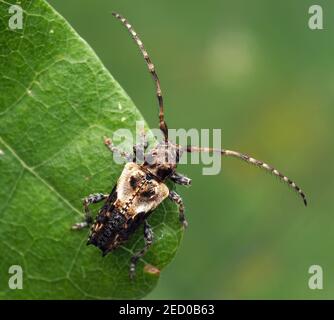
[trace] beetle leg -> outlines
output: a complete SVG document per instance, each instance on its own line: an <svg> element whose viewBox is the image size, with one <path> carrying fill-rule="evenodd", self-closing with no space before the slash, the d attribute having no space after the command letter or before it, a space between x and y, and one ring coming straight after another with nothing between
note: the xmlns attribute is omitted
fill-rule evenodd
<svg viewBox="0 0 334 320"><path fill-rule="evenodd" d="M91 223L92 225L93 219L92 214L89 208L89 205L92 204L97 203L104 200L109 196L108 194L96 193L97 194L92 194L85 198L84 198L83 202L85 217L84 221L74 224L72 227L73 230L79 230L83 228L88 227Z"/></svg>
<svg viewBox="0 0 334 320"><path fill-rule="evenodd" d="M170 191L169 196L168 196L170 200L171 200L177 204L179 209L179 219L185 229L188 225L188 224L185 217L184 213L184 209L185 209L183 201L180 195L178 194L174 191Z"/></svg>
<svg viewBox="0 0 334 320"><path fill-rule="evenodd" d="M170 177L171 180L176 183L181 185L190 186L191 184L191 179L179 173L175 172L174 172Z"/></svg>
<svg viewBox="0 0 334 320"><path fill-rule="evenodd" d="M115 146L114 145L111 139L105 137L104 139L104 143L107 147L112 153L115 153L119 155L123 158L128 162L132 161L132 155L124 151L120 150Z"/></svg>
<svg viewBox="0 0 334 320"><path fill-rule="evenodd" d="M139 143L133 146L133 162L139 163L143 163L144 161L144 155L146 150L148 146L148 142L146 138L145 130L143 127L139 134Z"/></svg>
<svg viewBox="0 0 334 320"><path fill-rule="evenodd" d="M142 130L140 130L139 137L140 141L140 145L142 145L145 152L148 147L148 143L146 135L145 128L142 128Z"/></svg>
<svg viewBox="0 0 334 320"><path fill-rule="evenodd" d="M152 244L153 240L153 231L151 227L145 219L144 226L144 236L145 244L144 248L139 251L132 256L131 259L129 275L131 279L133 279L135 275L135 270L139 259L144 255Z"/></svg>

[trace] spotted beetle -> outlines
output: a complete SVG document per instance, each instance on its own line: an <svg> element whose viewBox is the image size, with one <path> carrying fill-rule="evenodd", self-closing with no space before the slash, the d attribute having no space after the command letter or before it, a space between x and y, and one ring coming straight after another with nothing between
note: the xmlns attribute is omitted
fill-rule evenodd
<svg viewBox="0 0 334 320"><path fill-rule="evenodd" d="M110 194L99 193L90 195L84 199L83 203L85 215L85 221L76 224L71 228L77 230L91 225L91 229L87 244L91 244L99 248L104 256L126 242L142 223L144 227L145 246L131 257L130 268L130 277L134 278L137 261L147 252L153 241L153 232L147 221L147 219L166 197L178 205L180 221L184 227L188 227L185 217L183 200L174 190L170 190L165 183L168 179L177 184L189 186L192 180L175 171L181 155L185 152L209 152L218 153L222 156L238 158L250 164L264 169L272 173L295 190L303 199L305 206L307 205L306 197L303 191L291 180L273 167L261 161L242 153L225 149L218 149L188 146L184 147L173 143L168 140L168 129L164 117L164 111L163 98L159 79L154 66L138 35L126 19L117 13L111 13L127 28L140 50L144 58L155 83L159 109L159 127L164 137L163 141L158 143L155 147L144 156L145 161L139 165L136 161L139 150L146 151L148 145L143 131L140 144L133 147L133 154L128 154L116 148L108 137L104 139L105 144L110 151L119 154L125 158L127 162L117 183ZM103 201L105 202L94 220L88 205Z"/></svg>

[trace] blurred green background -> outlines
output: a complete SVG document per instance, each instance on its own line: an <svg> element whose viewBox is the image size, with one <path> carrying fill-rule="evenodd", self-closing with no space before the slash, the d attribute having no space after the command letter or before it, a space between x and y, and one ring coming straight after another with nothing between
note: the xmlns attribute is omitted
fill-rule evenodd
<svg viewBox="0 0 334 320"><path fill-rule="evenodd" d="M153 1L73 0L69 1L49 0L51 4L62 14L92 47L113 75L131 96L151 127L157 127L157 110L153 84L137 49L125 30L111 15L111 11L118 11L128 18L140 35L158 70L166 102L166 117L170 128L222 128L223 147L248 153L275 166L302 186L309 199L309 206L305 208L298 196L274 177L234 159L223 159L223 172L216 176L203 176L200 165L183 166L178 170L193 178L193 186L188 189L177 187L185 201L189 225L176 258L162 274L158 286L147 298L183 299L282 298L334 298L333 203L334 176L333 161L334 71L334 3L327 1L289 0L282 1L268 0ZM312 31L308 28L308 9L313 3L322 5L324 12L324 30ZM314 264L322 266L324 273L324 290L310 290L308 286L308 268Z"/></svg>

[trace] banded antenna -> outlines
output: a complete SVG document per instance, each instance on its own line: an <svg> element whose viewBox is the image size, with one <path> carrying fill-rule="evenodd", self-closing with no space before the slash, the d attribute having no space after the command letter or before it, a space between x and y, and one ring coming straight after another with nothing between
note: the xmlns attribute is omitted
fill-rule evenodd
<svg viewBox="0 0 334 320"><path fill-rule="evenodd" d="M221 149L207 148L201 147L187 146L185 151L190 152L209 152L220 153L222 156L233 157L240 159L250 164L266 170L278 177L282 181L287 184L292 188L300 195L304 203L307 207L307 200L305 194L300 187L296 185L296 183L280 172L272 166L268 164L242 153L235 151L225 149Z"/></svg>
<svg viewBox="0 0 334 320"><path fill-rule="evenodd" d="M164 109L162 92L160 84L160 81L156 72L155 67L146 50L143 44L138 35L132 27L130 23L121 15L117 13L113 12L112 15L122 22L123 25L127 28L136 44L137 44L146 62L148 68L156 85L156 93L158 101L159 109L159 125L160 129L164 135L164 138L167 143L168 140L168 130L167 125L164 119Z"/></svg>

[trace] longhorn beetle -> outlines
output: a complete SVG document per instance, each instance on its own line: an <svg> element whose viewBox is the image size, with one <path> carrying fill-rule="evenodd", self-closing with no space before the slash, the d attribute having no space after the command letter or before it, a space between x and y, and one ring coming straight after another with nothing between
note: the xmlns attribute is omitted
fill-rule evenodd
<svg viewBox="0 0 334 320"><path fill-rule="evenodd" d="M128 154L117 149L109 138L105 138L104 143L111 152L116 152L125 158L127 162L117 183L110 194L99 193L90 195L84 199L83 203L86 221L74 224L73 229L80 229L92 225L87 244L93 244L101 250L104 256L117 248L129 238L142 223L144 227L144 233L145 247L131 257L130 270L130 277L133 278L137 262L147 251L153 240L153 231L148 223L147 219L157 206L166 198L176 203L179 210L179 219L184 228L188 226L185 218L183 201L179 194L171 190L165 185L166 180L170 180L177 184L189 186L192 180L175 171L176 167L183 152L212 152L221 154L221 156L238 158L250 164L264 169L272 173L299 193L303 200L306 207L307 204L306 197L303 191L291 180L273 167L261 161L242 153L225 149L218 149L189 146L184 147L173 143L168 140L168 131L164 116L163 98L159 79L154 66L140 38L126 19L116 12L112 15L120 20L130 33L133 39L137 44L144 58L155 83L159 109L159 127L163 134L164 139L145 155L143 164L137 164L139 150L146 151L147 143L144 132L141 136L141 142L133 147L133 154ZM94 221L88 205L96 203L104 201L103 205Z"/></svg>

